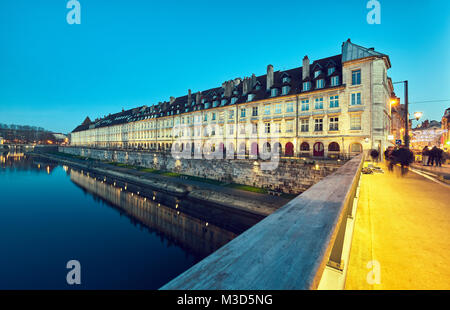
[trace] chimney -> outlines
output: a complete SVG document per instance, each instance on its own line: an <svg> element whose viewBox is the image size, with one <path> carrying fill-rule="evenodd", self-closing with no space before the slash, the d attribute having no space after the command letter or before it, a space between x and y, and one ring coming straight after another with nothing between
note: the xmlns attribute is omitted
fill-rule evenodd
<svg viewBox="0 0 450 310"><path fill-rule="evenodd" d="M308 56L305 56L303 59L302 77L304 81L307 77L309 77L310 73L310 62Z"/></svg>
<svg viewBox="0 0 450 310"><path fill-rule="evenodd" d="M248 78L244 78L242 83L243 85L243 95L246 95L248 92Z"/></svg>
<svg viewBox="0 0 450 310"><path fill-rule="evenodd" d="M189 89L188 92L188 106L192 105L191 104L192 99L191 96L191 89Z"/></svg>
<svg viewBox="0 0 450 310"><path fill-rule="evenodd" d="M201 92L200 91L196 93L196 101L195 99L196 104L199 104L201 100Z"/></svg>
<svg viewBox="0 0 450 310"><path fill-rule="evenodd" d="M175 97L170 96L170 104L174 103L175 101Z"/></svg>
<svg viewBox="0 0 450 310"><path fill-rule="evenodd" d="M267 68L267 90L271 90L269 89L273 86L274 80L274 76L273 67L272 65L268 65Z"/></svg>

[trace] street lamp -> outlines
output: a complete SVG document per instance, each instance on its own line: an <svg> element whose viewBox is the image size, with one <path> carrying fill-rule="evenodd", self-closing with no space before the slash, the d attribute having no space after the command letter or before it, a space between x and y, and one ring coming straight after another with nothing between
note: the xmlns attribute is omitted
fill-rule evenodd
<svg viewBox="0 0 450 310"><path fill-rule="evenodd" d="M420 118L421 118L423 114L423 112L415 112L414 114L414 118L415 117L418 122Z"/></svg>
<svg viewBox="0 0 450 310"><path fill-rule="evenodd" d="M393 84L405 83L404 84L404 90L405 112L405 133L404 137L405 145L408 149L409 147L409 121L408 102L408 81L406 80L407 81L394 82Z"/></svg>

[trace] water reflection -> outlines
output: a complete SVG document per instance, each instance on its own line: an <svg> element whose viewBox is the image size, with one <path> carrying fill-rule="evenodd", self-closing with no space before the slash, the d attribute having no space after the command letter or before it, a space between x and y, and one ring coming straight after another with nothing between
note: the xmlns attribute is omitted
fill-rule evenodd
<svg viewBox="0 0 450 310"><path fill-rule="evenodd" d="M175 208L168 207L159 202L163 194L161 193L148 198L142 195L141 191L129 192L130 186L125 185L119 186L119 181L110 180L111 184L104 181L108 178L95 177L92 173L78 171L70 168L70 176L71 180L89 193L105 201L110 205L118 209L121 213L126 215L131 219L134 224L142 225L152 233L156 233L162 238L166 238L171 242L181 247L198 258L203 257L211 253L234 238L237 234L220 227L207 221L196 218L180 211L182 202L175 199ZM158 195L158 200L152 199Z"/></svg>

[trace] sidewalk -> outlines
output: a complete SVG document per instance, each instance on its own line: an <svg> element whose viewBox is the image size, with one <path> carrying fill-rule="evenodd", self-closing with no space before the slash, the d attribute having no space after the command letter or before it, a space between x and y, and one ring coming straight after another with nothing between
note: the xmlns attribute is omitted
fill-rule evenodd
<svg viewBox="0 0 450 310"><path fill-rule="evenodd" d="M450 289L450 186L437 183L411 171L406 176L402 177L397 166L395 172L389 172L385 165L380 165L386 173L382 174L362 175L360 193L346 283L346 289L354 290L381 289ZM377 279L371 277L370 271L380 275L379 283L370 280ZM367 264L374 261L374 268Z"/></svg>
<svg viewBox="0 0 450 310"><path fill-rule="evenodd" d="M450 184L450 165L448 164L443 164L442 167L430 166L425 166L420 163L413 163L412 166L415 169L423 171L433 175L439 178L440 180Z"/></svg>

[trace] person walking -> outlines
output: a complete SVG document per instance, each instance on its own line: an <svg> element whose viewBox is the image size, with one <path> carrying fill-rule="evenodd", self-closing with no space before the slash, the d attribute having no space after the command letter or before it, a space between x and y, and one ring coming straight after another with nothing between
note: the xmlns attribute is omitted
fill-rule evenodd
<svg viewBox="0 0 450 310"><path fill-rule="evenodd" d="M428 145L427 147L426 145L422 151L422 160L423 166L427 166L428 164L430 149L429 151Z"/></svg>
<svg viewBox="0 0 450 310"><path fill-rule="evenodd" d="M436 151L436 157L435 162L436 160L436 166L442 167L443 155L443 150L439 148L437 148Z"/></svg>
<svg viewBox="0 0 450 310"><path fill-rule="evenodd" d="M393 152L393 156L394 156L396 162L400 163L401 167L401 174L404 175L407 173L409 165L414 161L414 155L412 151L407 148L403 146L397 150Z"/></svg>
<svg viewBox="0 0 450 310"><path fill-rule="evenodd" d="M429 152L428 166L433 166L434 163L436 158L437 153L436 149L437 149L435 145Z"/></svg>

